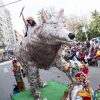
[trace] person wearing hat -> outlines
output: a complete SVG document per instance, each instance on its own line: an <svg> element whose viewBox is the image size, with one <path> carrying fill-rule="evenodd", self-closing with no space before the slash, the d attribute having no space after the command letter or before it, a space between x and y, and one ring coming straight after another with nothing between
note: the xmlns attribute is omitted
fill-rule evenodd
<svg viewBox="0 0 100 100"><path fill-rule="evenodd" d="M12 68L13 74L14 74L17 85L19 93L21 91L22 91L26 90L25 85L22 78L21 74L21 70L19 65L18 67L17 60L13 60L12 63L13 64Z"/></svg>
<svg viewBox="0 0 100 100"><path fill-rule="evenodd" d="M22 16L24 23L26 27L26 33L24 37L25 37L29 36L27 35L33 32L34 26L36 26L36 23L33 17L28 17L26 21L23 14L22 15Z"/></svg>
<svg viewBox="0 0 100 100"><path fill-rule="evenodd" d="M97 60L98 67L100 67L100 48L98 48L97 51L96 56L94 58L98 59Z"/></svg>

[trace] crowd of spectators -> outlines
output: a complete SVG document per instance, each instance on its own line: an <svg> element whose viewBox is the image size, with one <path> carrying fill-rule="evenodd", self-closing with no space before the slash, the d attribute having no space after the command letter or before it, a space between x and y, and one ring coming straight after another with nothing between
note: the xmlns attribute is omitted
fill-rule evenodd
<svg viewBox="0 0 100 100"><path fill-rule="evenodd" d="M68 47L65 45L63 49L63 56L66 61L69 60L73 60L75 58L79 61L81 62L88 63L90 67L91 66L96 66L100 67L100 43L99 45L98 41L92 41L91 45L90 43L87 39L86 43L82 42L80 42L76 43L76 45L72 47Z"/></svg>

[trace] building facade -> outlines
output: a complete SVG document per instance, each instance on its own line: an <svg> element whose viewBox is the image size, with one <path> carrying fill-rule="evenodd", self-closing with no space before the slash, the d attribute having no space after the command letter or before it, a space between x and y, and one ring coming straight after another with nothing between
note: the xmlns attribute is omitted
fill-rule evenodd
<svg viewBox="0 0 100 100"><path fill-rule="evenodd" d="M16 39L16 43L20 43L23 39L23 36L21 35L20 34L17 30L14 30L15 35Z"/></svg>
<svg viewBox="0 0 100 100"><path fill-rule="evenodd" d="M15 38L14 34L13 27L11 19L11 15L9 11L10 10L8 10L4 7L0 7L0 45L2 48L5 44L5 46L7 50L9 48L10 50L15 42ZM0 6L4 5L2 1L3 0L0 0Z"/></svg>

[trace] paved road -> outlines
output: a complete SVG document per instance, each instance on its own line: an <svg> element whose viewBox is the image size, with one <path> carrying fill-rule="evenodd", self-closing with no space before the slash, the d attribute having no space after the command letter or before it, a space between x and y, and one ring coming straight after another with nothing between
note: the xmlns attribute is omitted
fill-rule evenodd
<svg viewBox="0 0 100 100"><path fill-rule="evenodd" d="M0 64L0 100L11 100L10 98L10 94L12 94L13 86L13 76L11 71L11 67L12 65L9 61L8 63L2 64ZM41 76L44 81L54 80L60 82L60 83L69 84L70 82L70 81L65 74L54 67L49 70L50 71L40 70L40 72ZM90 70L90 78L91 84L94 90L96 87L97 87L100 82L100 68L95 67L91 67L89 68ZM27 79L24 79L26 86L27 89L29 89L29 86L27 82ZM60 76L60 78L56 77L59 76Z"/></svg>

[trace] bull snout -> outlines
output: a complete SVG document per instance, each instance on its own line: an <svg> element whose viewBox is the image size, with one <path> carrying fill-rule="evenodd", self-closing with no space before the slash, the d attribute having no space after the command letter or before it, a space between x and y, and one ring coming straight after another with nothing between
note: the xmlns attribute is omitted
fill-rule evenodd
<svg viewBox="0 0 100 100"><path fill-rule="evenodd" d="M69 33L68 36L72 41L75 37L75 35L71 33Z"/></svg>

